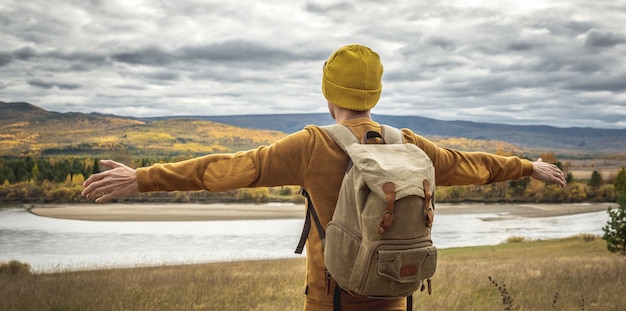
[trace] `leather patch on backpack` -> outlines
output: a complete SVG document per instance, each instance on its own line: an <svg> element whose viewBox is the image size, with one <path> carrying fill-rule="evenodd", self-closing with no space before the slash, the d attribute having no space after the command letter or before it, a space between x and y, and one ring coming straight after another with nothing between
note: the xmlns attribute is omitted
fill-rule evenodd
<svg viewBox="0 0 626 311"><path fill-rule="evenodd" d="M409 276L416 275L417 273L417 266L415 265L405 265L400 268L400 276L404 277Z"/></svg>

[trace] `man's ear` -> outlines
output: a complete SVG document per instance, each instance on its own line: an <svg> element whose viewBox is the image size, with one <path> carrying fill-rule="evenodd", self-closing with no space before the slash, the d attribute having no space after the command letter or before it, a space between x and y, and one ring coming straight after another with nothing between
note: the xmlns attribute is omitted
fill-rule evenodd
<svg viewBox="0 0 626 311"><path fill-rule="evenodd" d="M330 115L333 120L336 120L335 114L335 110L336 106L328 101L327 100L327 104Z"/></svg>

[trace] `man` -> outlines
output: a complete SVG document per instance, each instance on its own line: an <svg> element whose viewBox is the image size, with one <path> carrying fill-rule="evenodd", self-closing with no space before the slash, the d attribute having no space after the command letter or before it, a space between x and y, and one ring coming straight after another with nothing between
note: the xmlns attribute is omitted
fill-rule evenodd
<svg viewBox="0 0 626 311"><path fill-rule="evenodd" d="M246 187L261 187L287 185L298 185L307 190L324 227L332 217L340 186L348 161L346 154L323 129L316 126L308 126L301 131L291 134L269 146L263 146L253 150L231 154L214 154L176 163L156 164L150 167L134 169L110 160L102 161L101 165L113 169L91 176L85 183L82 195L99 203L141 192L156 191L187 191L194 190L223 191ZM365 46L349 45L339 49L329 57L323 68L322 91L327 101L330 114L337 123L347 125L357 137L363 137L367 131L380 131L380 125L371 119L370 111L378 102L382 87L381 81L383 70L378 54ZM555 166L541 161L532 162L515 157L505 157L479 152L463 152L440 148L433 143L407 129L403 129L404 142L418 145L434 163L437 185L483 184L516 179L527 176L565 186L565 179L562 171ZM327 284L324 266L322 247L318 233L313 225L310 232L307 247L307 264L305 310L332 310L334 283ZM358 298L346 294L341 297L343 310L405 310L405 299L378 300Z"/></svg>

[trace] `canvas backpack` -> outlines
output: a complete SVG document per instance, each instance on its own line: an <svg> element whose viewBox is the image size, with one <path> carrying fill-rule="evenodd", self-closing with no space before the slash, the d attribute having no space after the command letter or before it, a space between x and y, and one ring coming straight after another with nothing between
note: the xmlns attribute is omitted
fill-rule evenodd
<svg viewBox="0 0 626 311"><path fill-rule="evenodd" d="M408 297L407 305L411 305L412 294L419 288L424 289L425 279L430 293L430 280L436 269L437 251L431 240L431 229L434 216L434 204L435 176L432 161L420 148L413 144L404 144L401 131L389 126L382 125L382 133L368 132L361 142L345 125L332 125L323 127L350 158L350 163L343 178L335 211L327 227L323 229L309 197L303 233L296 252L301 253L311 225L311 217L317 227L324 250L324 261L328 273L338 284L337 288L354 295L375 298L389 298ZM377 137L383 140L384 144L367 144L368 140ZM339 303L336 298L341 295L335 291L335 304ZM309 196L304 189L303 195Z"/></svg>

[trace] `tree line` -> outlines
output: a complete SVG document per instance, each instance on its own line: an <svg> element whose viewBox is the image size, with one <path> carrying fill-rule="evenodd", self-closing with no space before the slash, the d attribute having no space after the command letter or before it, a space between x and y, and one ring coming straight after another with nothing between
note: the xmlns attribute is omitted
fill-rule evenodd
<svg viewBox="0 0 626 311"><path fill-rule="evenodd" d="M98 158L80 157L49 158L19 157L0 157L0 204L29 203L59 203L86 202L80 195L85 179L94 174L101 171ZM276 187L274 188L242 189L216 193L204 191L180 192L161 192L138 194L125 199L123 201L136 202L160 202L164 201L181 202L226 202L233 201L246 202L289 201L294 202L303 200L297 193L297 187ZM161 157L147 158L149 157L134 158L130 155L119 153L110 158L134 167L143 167L158 163L164 163L184 160L192 156Z"/></svg>
<svg viewBox="0 0 626 311"><path fill-rule="evenodd" d="M6 158L0 159L0 180L4 185L13 184L20 182L33 181L36 183L47 181L56 183L65 182L68 175L71 177L75 175L89 176L99 170L98 166L97 159L93 159L91 163L87 163L88 159L71 158L67 158L59 160L51 158L38 158L27 157L23 158Z"/></svg>
<svg viewBox="0 0 626 311"><path fill-rule="evenodd" d="M0 203L27 203L48 202L52 203L81 202L82 182L91 175L101 170L98 158L82 157L6 157L0 159ZM565 188L526 177L518 180L479 186L437 187L436 198L437 202L465 202L469 201L482 202L615 202L616 196L611 175L606 180L595 170L589 180L574 180L566 164L565 168L568 184ZM297 187L279 187L263 189L242 189L219 193L212 193L204 191L196 192L152 193L136 195L124 200L135 202L150 201L200 202L217 201L247 201L251 202L274 201L298 201L302 200L297 194ZM173 157L135 158L129 155L120 154L114 157L117 161L125 163L133 167L145 167L153 164L185 160L184 156ZM563 169L563 164L548 155L551 161Z"/></svg>

